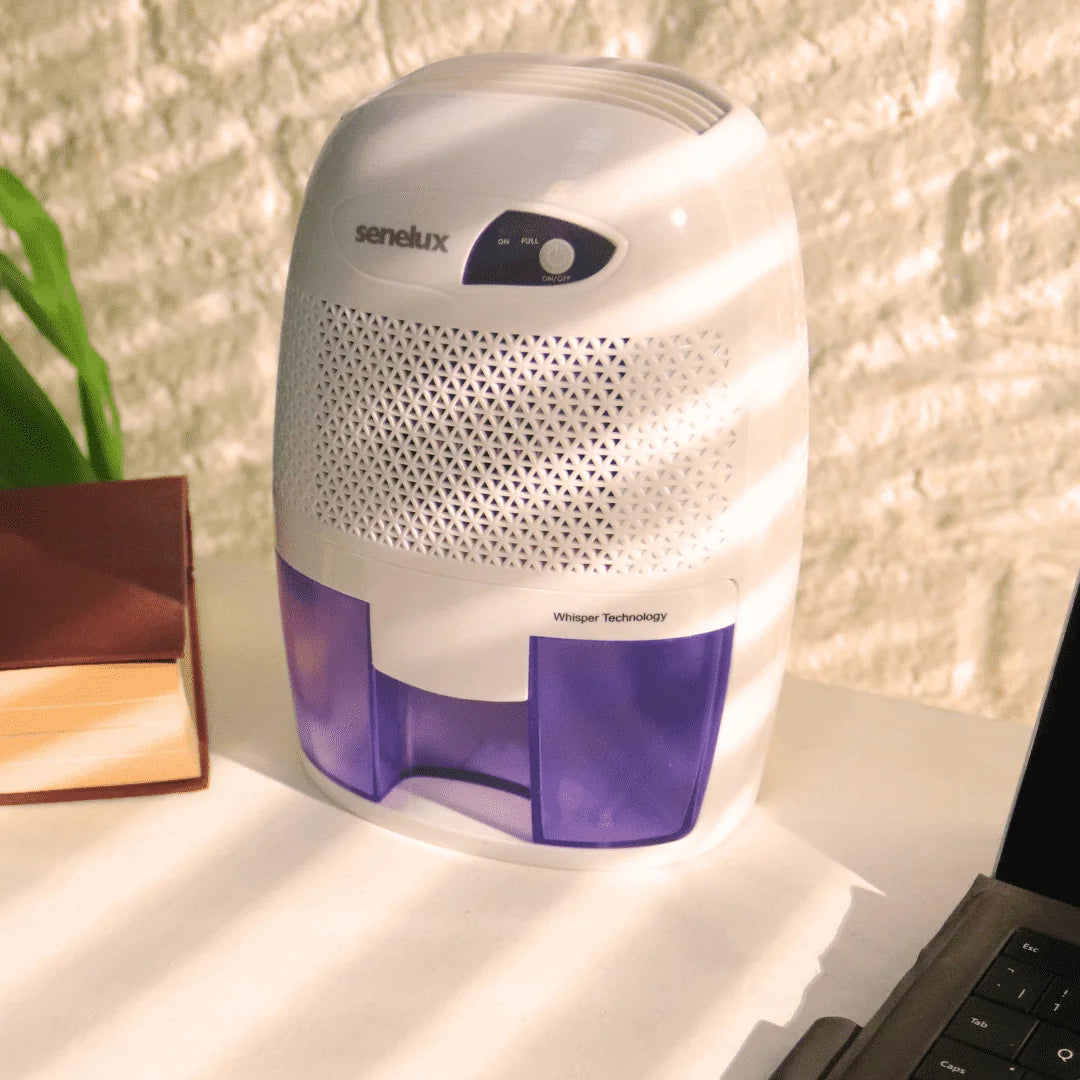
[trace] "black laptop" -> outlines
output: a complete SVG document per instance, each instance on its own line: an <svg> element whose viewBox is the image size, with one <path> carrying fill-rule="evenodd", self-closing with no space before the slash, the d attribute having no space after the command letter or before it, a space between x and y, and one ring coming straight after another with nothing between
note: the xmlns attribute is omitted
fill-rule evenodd
<svg viewBox="0 0 1080 1080"><path fill-rule="evenodd" d="M1080 586L1078 582L993 877L980 876L875 1015L863 1028L839 1017L824 1018L813 1025L773 1075L772 1080L1080 1080Z"/></svg>

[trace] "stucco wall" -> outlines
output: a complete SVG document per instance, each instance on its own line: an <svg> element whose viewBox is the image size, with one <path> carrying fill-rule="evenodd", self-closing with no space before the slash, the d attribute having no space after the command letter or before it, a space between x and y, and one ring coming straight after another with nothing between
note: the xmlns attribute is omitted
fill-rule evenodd
<svg viewBox="0 0 1080 1080"><path fill-rule="evenodd" d="M497 50L620 54L674 63L724 86L755 109L775 139L789 172L804 241L812 353L812 447L805 557L790 667L803 675L1031 722L1080 558L1080 254L1080 15L1073 0L734 0L730 3L633 0L338 2L331 0L7 0L0 8L0 160L27 179L62 224L95 341L111 362L127 435L131 476L183 470L191 475L199 555L265 556L272 547L269 462L277 340L287 259L306 175L336 117L363 95L426 62L459 52ZM0 328L73 414L69 371L21 326L11 303L0 303Z"/></svg>

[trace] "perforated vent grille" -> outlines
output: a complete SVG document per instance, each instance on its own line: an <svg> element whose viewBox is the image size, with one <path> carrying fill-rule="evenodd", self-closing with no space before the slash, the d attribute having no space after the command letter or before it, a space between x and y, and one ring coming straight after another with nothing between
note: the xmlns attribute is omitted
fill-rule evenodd
<svg viewBox="0 0 1080 1080"><path fill-rule="evenodd" d="M604 573L685 569L702 565L723 542L723 515L729 501L737 440L725 378L729 354L715 332L657 338L580 338L474 331L399 320L291 294L284 323L275 432L275 492L280 506L375 544L455 560L522 569Z"/></svg>

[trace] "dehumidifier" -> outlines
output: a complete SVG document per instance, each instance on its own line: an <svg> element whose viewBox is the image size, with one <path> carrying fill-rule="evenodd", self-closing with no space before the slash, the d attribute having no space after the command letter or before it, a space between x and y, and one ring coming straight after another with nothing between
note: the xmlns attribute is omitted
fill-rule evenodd
<svg viewBox="0 0 1080 1080"><path fill-rule="evenodd" d="M712 86L662 65L616 60L490 54L440 62L410 75L343 116L321 152L309 181L295 239L284 307L274 435L274 493L282 623L302 750L309 773L328 795L365 817L429 840L519 861L582 866L670 861L711 847L740 821L756 795L785 660L800 554L807 448L807 347L799 246L789 190L762 126L746 108Z"/></svg>

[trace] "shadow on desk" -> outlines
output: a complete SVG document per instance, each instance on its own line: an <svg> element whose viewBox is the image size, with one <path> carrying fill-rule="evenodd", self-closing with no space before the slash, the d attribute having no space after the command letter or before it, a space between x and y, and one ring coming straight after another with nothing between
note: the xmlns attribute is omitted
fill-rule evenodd
<svg viewBox="0 0 1080 1080"><path fill-rule="evenodd" d="M879 939L882 925L897 915L888 898L866 889L853 889L850 909L831 945L821 956L821 972L807 987L799 1007L788 1023L783 1026L763 1021L755 1026L720 1080L766 1080L815 1020L823 1016L838 1014L837 1000L845 996L844 987L866 987L868 982L888 984L878 999L870 1000L866 992L859 993L858 1008L850 1018L861 1023L873 1013L899 976L893 966L893 959L867 947L867 943Z"/></svg>
<svg viewBox="0 0 1080 1080"><path fill-rule="evenodd" d="M783 1025L758 1022L721 1080L764 1080L817 1018L835 1014L863 1024L870 1018L965 893L977 873L990 873L1029 735L1016 725L789 678L785 684L760 802L777 823L865 880L871 888L852 888L850 908L820 960L820 973L808 984L793 1018Z"/></svg>

